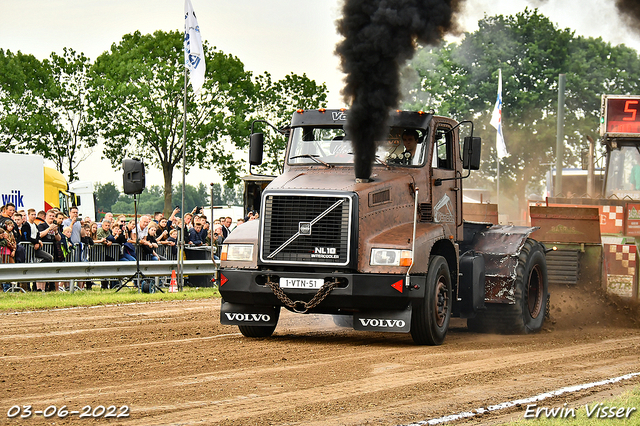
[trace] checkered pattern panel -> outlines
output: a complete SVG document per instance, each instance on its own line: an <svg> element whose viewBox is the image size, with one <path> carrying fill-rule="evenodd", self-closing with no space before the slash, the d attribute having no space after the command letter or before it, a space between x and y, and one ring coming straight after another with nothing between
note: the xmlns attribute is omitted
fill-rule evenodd
<svg viewBox="0 0 640 426"><path fill-rule="evenodd" d="M624 229L623 227L625 214L623 206L599 206L600 213L600 217L601 233L623 233Z"/></svg>
<svg viewBox="0 0 640 426"><path fill-rule="evenodd" d="M622 275L635 276L637 257L637 247L634 245L608 244L604 244L605 265L607 266L607 275Z"/></svg>

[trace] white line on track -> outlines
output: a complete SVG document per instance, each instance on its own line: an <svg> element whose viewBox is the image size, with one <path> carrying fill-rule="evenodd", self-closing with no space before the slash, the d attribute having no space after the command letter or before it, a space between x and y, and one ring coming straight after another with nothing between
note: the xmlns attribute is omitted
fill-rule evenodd
<svg viewBox="0 0 640 426"><path fill-rule="evenodd" d="M491 412L539 401L558 396L567 393L571 393L591 388L619 382L624 380L628 380L635 377L640 376L640 372L636 372L621 376L596 382L565 387L557 390L544 393L531 397L523 399L515 400L485 407L478 408L474 410L446 416L434 419L420 421L405 426L414 426L435 425L472 417L484 414Z"/></svg>

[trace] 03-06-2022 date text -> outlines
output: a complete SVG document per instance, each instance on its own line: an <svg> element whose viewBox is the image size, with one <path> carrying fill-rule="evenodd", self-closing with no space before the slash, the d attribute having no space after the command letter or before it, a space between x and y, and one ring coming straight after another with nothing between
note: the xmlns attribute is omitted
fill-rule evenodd
<svg viewBox="0 0 640 426"><path fill-rule="evenodd" d="M51 405L41 410L36 410L30 405L15 405L8 409L7 418L21 418L26 419L35 416L42 416L45 418L51 418L55 416L59 418L64 418L72 416L78 416L78 418L120 418L129 417L130 413L130 408L126 405L118 407L114 405L105 406L101 405L94 407L87 405L80 410L69 410L66 405L59 407Z"/></svg>

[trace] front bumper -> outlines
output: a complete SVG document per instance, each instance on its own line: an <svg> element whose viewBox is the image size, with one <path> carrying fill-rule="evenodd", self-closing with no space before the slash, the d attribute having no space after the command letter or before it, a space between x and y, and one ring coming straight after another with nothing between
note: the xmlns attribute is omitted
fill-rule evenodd
<svg viewBox="0 0 640 426"><path fill-rule="evenodd" d="M224 301L238 304L284 306L268 285L264 284L267 280L278 283L280 278L315 279L324 279L327 283L338 279L339 283L317 307L309 311L317 313L348 313L375 310L401 310L406 308L412 300L424 298L425 276L412 276L409 287L405 285L405 276L396 274L325 273L313 272L294 272L223 269L220 276L221 282L219 289ZM316 293L318 289L294 289L284 288L284 292L291 300L308 302Z"/></svg>

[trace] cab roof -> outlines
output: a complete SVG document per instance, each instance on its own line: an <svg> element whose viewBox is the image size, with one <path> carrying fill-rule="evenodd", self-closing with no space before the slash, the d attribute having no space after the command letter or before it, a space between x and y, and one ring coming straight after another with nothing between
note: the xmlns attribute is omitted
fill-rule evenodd
<svg viewBox="0 0 640 426"><path fill-rule="evenodd" d="M325 108L310 110L298 110L293 113L291 124L292 127L305 126L320 126L325 125L329 126L333 125L337 126L341 126L345 124L348 116L348 109L326 109ZM422 111L403 111L395 110L390 112L389 117L390 119L388 125L392 127L397 127L416 128L427 129L434 114Z"/></svg>

